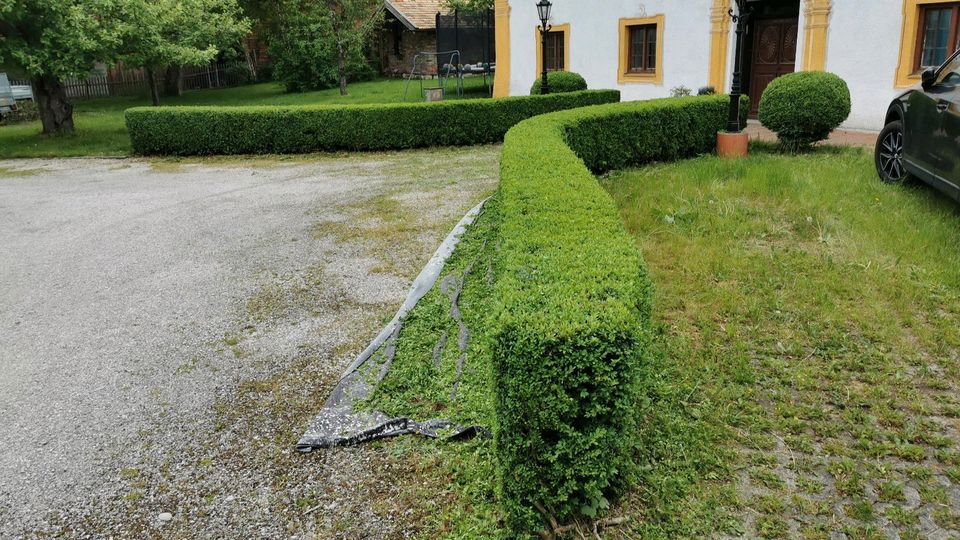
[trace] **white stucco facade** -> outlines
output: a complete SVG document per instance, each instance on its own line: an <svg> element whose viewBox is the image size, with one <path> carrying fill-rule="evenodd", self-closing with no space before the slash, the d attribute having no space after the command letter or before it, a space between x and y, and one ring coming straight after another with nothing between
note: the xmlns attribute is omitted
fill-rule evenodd
<svg viewBox="0 0 960 540"><path fill-rule="evenodd" d="M684 86L694 90L711 84L711 74L718 71L717 48L711 36L721 35L725 46L721 92L729 92L734 61L734 26L728 22L722 29L716 13L722 13L731 2L725 0L553 0L552 25L567 25L568 69L583 75L591 88L615 88L621 90L624 101L668 97L672 88ZM908 86L919 82L915 73L897 78L905 47L915 47L916 34L908 32L904 20L907 13L935 0L799 0L796 70L823 69L842 76L851 89L852 111L844 127L855 129L881 129L888 103ZM498 0L498 14L508 9L509 32L498 31L498 64L502 64L503 50L509 50L509 95L526 95L540 70L537 61L538 42L536 29L539 24L534 0ZM619 56L622 37L618 25L622 18L654 17L662 14L662 81L622 81ZM506 48L499 45L502 40L508 42ZM500 16L498 24L508 19Z"/></svg>

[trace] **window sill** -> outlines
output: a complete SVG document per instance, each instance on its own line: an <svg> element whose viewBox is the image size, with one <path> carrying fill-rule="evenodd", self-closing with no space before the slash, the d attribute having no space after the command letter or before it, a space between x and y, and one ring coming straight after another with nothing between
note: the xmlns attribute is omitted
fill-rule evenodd
<svg viewBox="0 0 960 540"><path fill-rule="evenodd" d="M618 77L618 84L645 84L662 85L662 73L620 73Z"/></svg>

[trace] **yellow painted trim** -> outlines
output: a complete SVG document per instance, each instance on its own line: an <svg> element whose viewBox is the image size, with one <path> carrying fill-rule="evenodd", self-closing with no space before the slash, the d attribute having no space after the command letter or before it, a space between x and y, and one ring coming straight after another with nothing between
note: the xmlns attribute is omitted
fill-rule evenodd
<svg viewBox="0 0 960 540"><path fill-rule="evenodd" d="M827 44L830 15L832 10L832 0L805 0L805 18L803 59L802 66L804 71L824 71L826 67Z"/></svg>
<svg viewBox="0 0 960 540"><path fill-rule="evenodd" d="M550 32L558 32L564 34L564 62L563 71L570 71L570 23L552 25ZM542 77L542 44L539 26L534 29L536 60L536 64L535 77Z"/></svg>
<svg viewBox="0 0 960 540"><path fill-rule="evenodd" d="M619 18L619 41L618 84L640 83L663 85L663 56L664 26L665 16L661 14L652 17L632 18ZM651 74L641 74L629 73L629 41L628 30L630 26L655 24L657 28L657 55L655 72Z"/></svg>
<svg viewBox="0 0 960 540"><path fill-rule="evenodd" d="M496 23L495 34L495 42L497 62L497 70L495 74L493 96L495 98L510 96L511 53L510 42L510 11L509 0L495 0L495 19Z"/></svg>
<svg viewBox="0 0 960 540"><path fill-rule="evenodd" d="M920 72L914 72L914 66L917 50L917 45L920 29L920 9L922 5L942 3L946 0L903 0L903 25L901 33L900 56L895 78L895 87L902 88L913 86L921 82Z"/></svg>
<svg viewBox="0 0 960 540"><path fill-rule="evenodd" d="M709 84L719 93L724 93L726 89L726 82L730 26L731 20L728 12L731 7L731 0L715 0L711 9L711 52L709 70Z"/></svg>

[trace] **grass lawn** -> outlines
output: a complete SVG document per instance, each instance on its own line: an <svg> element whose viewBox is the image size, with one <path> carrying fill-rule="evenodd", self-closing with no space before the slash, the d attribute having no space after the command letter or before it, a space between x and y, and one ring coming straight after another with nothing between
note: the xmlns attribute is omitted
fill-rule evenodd
<svg viewBox="0 0 960 540"><path fill-rule="evenodd" d="M76 130L75 135L62 137L45 137L40 134L42 129L39 121L13 125L0 125L0 158L29 157L112 156L130 154L130 145L124 122L123 111L129 107L149 105L149 98L146 95L74 101ZM284 92L282 86L276 83L264 83L233 88L192 91L178 98L165 98L162 105L221 105L225 106L252 105L361 104L402 102L406 81L399 79L384 79L349 84L349 96L340 96L338 89L293 94ZM483 78L478 77L465 78L466 98L476 98L484 96ZM415 80L410 86L411 102L419 93L419 85ZM438 81L424 81L424 86L436 85ZM454 88L451 81L447 89Z"/></svg>
<svg viewBox="0 0 960 540"><path fill-rule="evenodd" d="M724 161L711 157L617 172L602 180L622 210L623 219L646 257L656 289L655 319L658 329L650 365L649 402L640 413L645 422L641 456L645 478L617 511L634 519L623 531L638 537L691 537L725 535L752 537L830 538L830 531L842 531L850 538L887 538L894 530L903 538L926 538L940 528L960 533L960 256L960 206L924 185L885 186L876 178L871 158L865 151L824 148L811 155L784 156L757 151L746 161Z"/></svg>
<svg viewBox="0 0 960 540"><path fill-rule="evenodd" d="M629 516L629 522L600 532L606 538L780 537L826 539L841 531L850 539L886 538L896 530L901 539L926 538L940 528L960 534L960 251L960 207L924 185L886 186L876 178L871 157L863 150L823 148L809 155L783 156L760 147L746 161L725 161L710 157L616 172L601 179L620 207L626 225L645 255L656 287L655 332L640 411L643 429L638 457L643 473L637 487L612 509L612 516ZM468 277L459 303L472 334L459 398L450 400L450 386L456 375L456 322L450 317L451 297L437 286L411 314L400 340L393 368L369 405L389 413L422 419L444 417L466 423L492 423L488 362L481 334L489 289L489 256L496 233L486 215L466 238L445 272ZM381 444L389 451L418 464L406 491L427 508L423 538L490 538L502 533L495 501L492 440L449 443L403 438ZM434 348L447 335L447 345L437 361ZM591 526L580 531L592 538Z"/></svg>

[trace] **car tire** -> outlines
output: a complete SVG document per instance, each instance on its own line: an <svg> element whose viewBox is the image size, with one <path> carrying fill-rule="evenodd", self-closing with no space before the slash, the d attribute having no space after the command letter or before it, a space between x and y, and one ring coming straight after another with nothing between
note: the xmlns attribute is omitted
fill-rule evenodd
<svg viewBox="0 0 960 540"><path fill-rule="evenodd" d="M888 123L878 136L875 151L875 164L879 175L882 181L889 184L896 184L903 183L910 179L911 175L907 170L903 161L904 135L903 123L898 120Z"/></svg>

